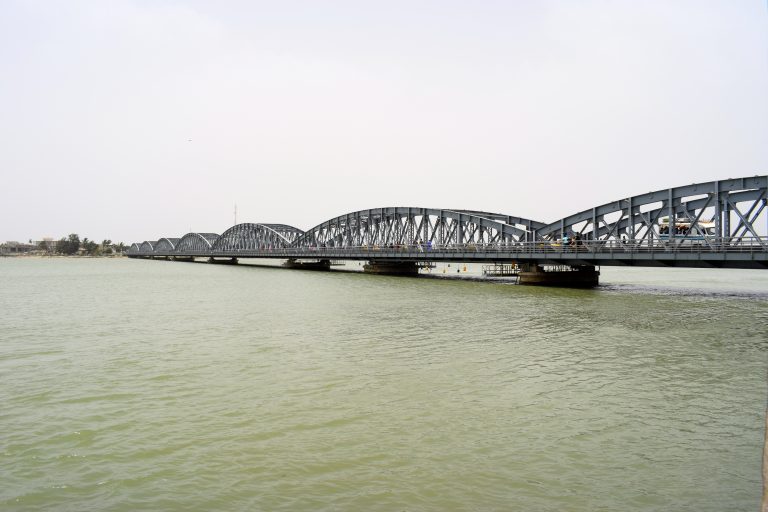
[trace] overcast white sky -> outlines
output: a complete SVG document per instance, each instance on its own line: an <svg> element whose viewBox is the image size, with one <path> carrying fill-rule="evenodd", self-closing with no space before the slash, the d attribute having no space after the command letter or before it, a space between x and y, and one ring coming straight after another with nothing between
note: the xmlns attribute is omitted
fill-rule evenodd
<svg viewBox="0 0 768 512"><path fill-rule="evenodd" d="M549 222L579 210L624 197L670 186L768 173L768 11L765 0L698 0L362 1L28 0L1 0L0 5L0 241L60 237L75 232L93 239L132 242L199 231L222 232L233 223L233 204L238 203L238 221L282 222L306 229L341 213L380 206L419 206L496 211Z"/></svg>

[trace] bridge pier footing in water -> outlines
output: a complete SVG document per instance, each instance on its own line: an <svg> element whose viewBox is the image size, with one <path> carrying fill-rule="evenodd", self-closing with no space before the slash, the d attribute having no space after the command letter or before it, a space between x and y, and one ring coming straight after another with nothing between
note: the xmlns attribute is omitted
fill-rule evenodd
<svg viewBox="0 0 768 512"><path fill-rule="evenodd" d="M549 286L575 288L589 288L596 287L599 283L599 276L600 272L592 265L578 265L574 266L562 265L546 268L540 264L532 263L525 263L521 265L518 283L522 285Z"/></svg>
<svg viewBox="0 0 768 512"><path fill-rule="evenodd" d="M391 275L414 276L418 275L419 268L415 262L407 261L394 261L372 260L366 263L363 267L364 273L387 275Z"/></svg>
<svg viewBox="0 0 768 512"><path fill-rule="evenodd" d="M322 259L315 261L302 261L294 259L289 259L281 265L285 268L304 270L310 270L329 271L331 266L331 261L328 259Z"/></svg>
<svg viewBox="0 0 768 512"><path fill-rule="evenodd" d="M216 259L213 257L208 258L208 263L217 264L238 264L238 259L235 257L223 259Z"/></svg>
<svg viewBox="0 0 768 512"><path fill-rule="evenodd" d="M176 256L175 255L172 259L173 261L184 262L193 262L195 261L194 257Z"/></svg>

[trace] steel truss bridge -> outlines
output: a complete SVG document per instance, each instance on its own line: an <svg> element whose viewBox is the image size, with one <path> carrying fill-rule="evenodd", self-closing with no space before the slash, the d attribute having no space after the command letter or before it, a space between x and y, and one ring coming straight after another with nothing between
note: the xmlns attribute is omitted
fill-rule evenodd
<svg viewBox="0 0 768 512"><path fill-rule="evenodd" d="M326 221L306 231L285 224L243 223L231 227L222 233L188 233L179 238L165 238L133 244L127 253L128 257L185 260L207 258L212 262L245 258L272 258L293 261L358 260L395 263L455 261L580 267L607 265L674 267L768 268L768 176L764 175L694 184L656 191L622 199L584 210L550 223L504 214L470 210L409 207L378 208L347 213Z"/></svg>

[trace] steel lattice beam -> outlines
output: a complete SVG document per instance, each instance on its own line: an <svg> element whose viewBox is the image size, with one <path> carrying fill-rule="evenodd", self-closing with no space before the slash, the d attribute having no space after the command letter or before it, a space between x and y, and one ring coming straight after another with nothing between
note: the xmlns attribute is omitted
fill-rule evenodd
<svg viewBox="0 0 768 512"><path fill-rule="evenodd" d="M682 262L720 265L768 267L768 176L754 176L695 184L646 193L587 209L548 224L520 217L482 211L412 207L378 208L347 213L326 221L306 231L285 224L243 223L230 227L220 236L213 233L189 233L180 238L164 238L132 244L127 254L136 257L170 256L201 257L270 257L299 258L311 255L344 259L368 258L374 250L377 258L430 260L541 261L584 263L613 262L617 264L668 265ZM579 240L578 257L574 257L566 241Z"/></svg>

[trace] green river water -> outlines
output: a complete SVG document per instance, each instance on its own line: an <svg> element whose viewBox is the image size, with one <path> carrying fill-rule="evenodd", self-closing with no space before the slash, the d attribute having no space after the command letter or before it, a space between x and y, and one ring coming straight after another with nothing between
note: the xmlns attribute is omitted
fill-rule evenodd
<svg viewBox="0 0 768 512"><path fill-rule="evenodd" d="M768 271L602 268L601 287L593 290L548 289L462 280L386 277L347 273L117 259L60 259L0 258L0 510L156 510L413 511L514 510L537 511L758 511L768 355Z"/></svg>

